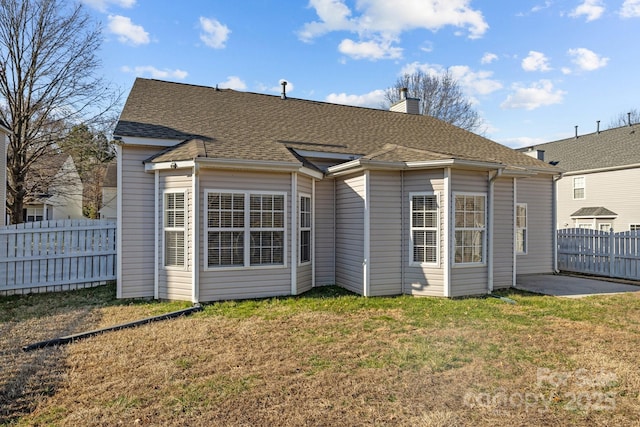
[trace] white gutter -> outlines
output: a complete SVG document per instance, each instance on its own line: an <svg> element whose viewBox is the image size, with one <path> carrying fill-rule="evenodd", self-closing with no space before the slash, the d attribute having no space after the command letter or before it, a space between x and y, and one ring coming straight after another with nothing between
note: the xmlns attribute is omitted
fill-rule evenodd
<svg viewBox="0 0 640 427"><path fill-rule="evenodd" d="M339 164L328 168L327 174L333 176L338 176L344 174L350 174L362 170L399 170L414 169L437 168L456 166L472 169L494 170L497 168L503 168L506 166L498 162L486 162L469 160L451 159L435 160L408 162L393 162L379 161L364 159L355 159L355 160Z"/></svg>
<svg viewBox="0 0 640 427"><path fill-rule="evenodd" d="M113 138L120 144L143 146L172 147L186 140L184 139L153 138L141 137L135 137L118 135L114 135Z"/></svg>
<svg viewBox="0 0 640 427"><path fill-rule="evenodd" d="M495 209L494 202L495 190L494 188L496 179L502 175L502 169L497 169L492 177L489 171L489 200L487 224L488 252L487 257L488 279L488 293L492 293L494 285L494 230L495 228L494 223Z"/></svg>
<svg viewBox="0 0 640 427"><path fill-rule="evenodd" d="M629 169L640 168L640 163L618 166L609 167L583 170L572 171L568 172L564 172L563 175L567 176L587 174L594 173L612 171L616 171L620 170Z"/></svg>

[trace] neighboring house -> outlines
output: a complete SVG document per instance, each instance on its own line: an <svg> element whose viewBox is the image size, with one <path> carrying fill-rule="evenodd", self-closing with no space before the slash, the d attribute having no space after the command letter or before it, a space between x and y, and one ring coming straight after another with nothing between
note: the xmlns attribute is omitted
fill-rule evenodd
<svg viewBox="0 0 640 427"><path fill-rule="evenodd" d="M524 148L521 150L556 165L565 172L557 184L557 228L588 228L609 231L612 227L616 232L640 230L640 194L637 190L637 186L640 181L640 124L633 124L588 134Z"/></svg>
<svg viewBox="0 0 640 427"><path fill-rule="evenodd" d="M99 211L100 219L117 219L117 162L115 159L107 165L105 176L102 186L102 207Z"/></svg>
<svg viewBox="0 0 640 427"><path fill-rule="evenodd" d="M433 118L409 113L417 111L418 99L404 99L387 111L288 98L252 93L137 78L114 132L118 141L118 297L145 297L205 301L301 294L315 286L335 284L365 296L408 294L452 297L485 293L515 285L516 274L554 272L553 178L558 172L553 166Z"/></svg>
<svg viewBox="0 0 640 427"><path fill-rule="evenodd" d="M24 202L24 222L64 219L83 219L82 207L83 203L83 185L71 156L63 153L53 153L41 157L31 167L27 175L26 184L29 192Z"/></svg>
<svg viewBox="0 0 640 427"><path fill-rule="evenodd" d="M5 226L7 221L6 206L6 189L7 175L6 177L7 167L6 163L7 157L7 149L9 142L9 135L10 131L6 125L0 119L0 179L4 184L0 186L0 206L4 207L0 215L0 226Z"/></svg>

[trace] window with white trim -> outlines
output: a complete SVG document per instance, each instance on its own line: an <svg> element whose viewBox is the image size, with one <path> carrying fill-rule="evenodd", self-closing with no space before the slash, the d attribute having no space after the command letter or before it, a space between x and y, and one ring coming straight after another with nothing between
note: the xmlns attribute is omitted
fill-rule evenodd
<svg viewBox="0 0 640 427"><path fill-rule="evenodd" d="M461 194L454 194L455 206L455 249L454 264L480 264L485 262L486 230L486 195L482 194Z"/></svg>
<svg viewBox="0 0 640 427"><path fill-rule="evenodd" d="M573 199L576 200L581 199L585 199L585 177L574 177L573 180Z"/></svg>
<svg viewBox="0 0 640 427"><path fill-rule="evenodd" d="M299 261L301 264L310 262L312 255L311 233L312 221L312 216L311 197L306 195L301 195L299 205L299 230L300 234L299 247Z"/></svg>
<svg viewBox="0 0 640 427"><path fill-rule="evenodd" d="M612 227L611 223L600 223L599 225L598 223L599 230L602 231L609 232Z"/></svg>
<svg viewBox="0 0 640 427"><path fill-rule="evenodd" d="M411 224L411 245L412 255L411 260L413 264L434 264L438 263L439 243L439 206L437 194L431 193L410 193L410 200Z"/></svg>
<svg viewBox="0 0 640 427"><path fill-rule="evenodd" d="M517 203L516 206L516 254L527 254L527 244L528 238L527 225L527 203Z"/></svg>
<svg viewBox="0 0 640 427"><path fill-rule="evenodd" d="M44 207L28 207L24 209L24 213L23 217L25 222L31 222L42 221L44 218Z"/></svg>
<svg viewBox="0 0 640 427"><path fill-rule="evenodd" d="M630 224L629 227L629 231L633 231L637 232L640 231L640 224Z"/></svg>
<svg viewBox="0 0 640 427"><path fill-rule="evenodd" d="M163 211L164 259L164 267L173 267L184 268L186 265L186 220L187 216L186 209L186 194L184 191L176 192L169 191L164 193Z"/></svg>
<svg viewBox="0 0 640 427"><path fill-rule="evenodd" d="M271 265L284 265L285 203L285 194L235 192L233 191L206 191L207 205L206 211L207 231L206 242L207 262L208 268L229 267L245 267Z"/></svg>

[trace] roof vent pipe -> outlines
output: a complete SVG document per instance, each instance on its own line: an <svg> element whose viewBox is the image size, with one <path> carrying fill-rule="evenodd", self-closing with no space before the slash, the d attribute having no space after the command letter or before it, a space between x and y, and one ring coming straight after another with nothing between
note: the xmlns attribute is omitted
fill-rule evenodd
<svg viewBox="0 0 640 427"><path fill-rule="evenodd" d="M578 125L575 125L575 139L578 139Z"/></svg>
<svg viewBox="0 0 640 427"><path fill-rule="evenodd" d="M633 113L629 112L627 113L628 115L628 126L632 126L631 121L631 114Z"/></svg>
<svg viewBox="0 0 640 427"><path fill-rule="evenodd" d="M600 132L600 120L597 120L597 134L601 133Z"/></svg>
<svg viewBox="0 0 640 427"><path fill-rule="evenodd" d="M280 83L282 87L281 98L283 100L287 99L286 93L286 89L287 81L285 80L281 80Z"/></svg>

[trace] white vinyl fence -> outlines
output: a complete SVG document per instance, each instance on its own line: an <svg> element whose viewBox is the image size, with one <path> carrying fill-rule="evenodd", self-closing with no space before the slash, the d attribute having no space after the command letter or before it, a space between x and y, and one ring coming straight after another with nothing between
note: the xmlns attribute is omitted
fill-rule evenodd
<svg viewBox="0 0 640 427"><path fill-rule="evenodd" d="M54 220L26 223L0 228L0 295L19 293L59 291L93 286L116 279L116 225L114 221L98 220Z"/></svg>
<svg viewBox="0 0 640 427"><path fill-rule="evenodd" d="M587 229L563 229L558 231L558 268L563 271L575 272L626 279L640 280L640 232L622 232L618 233Z"/></svg>

